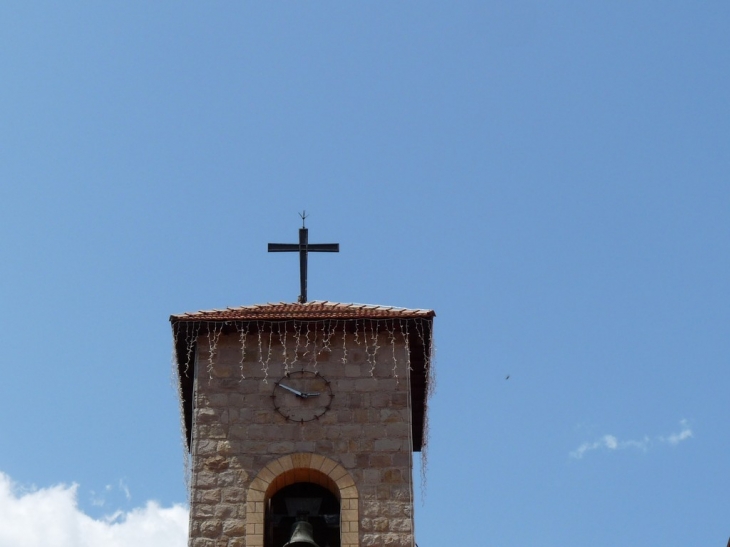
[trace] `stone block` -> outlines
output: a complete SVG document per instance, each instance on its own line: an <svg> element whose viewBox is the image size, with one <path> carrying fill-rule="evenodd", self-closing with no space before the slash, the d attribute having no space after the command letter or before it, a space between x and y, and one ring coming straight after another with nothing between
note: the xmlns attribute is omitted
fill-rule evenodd
<svg viewBox="0 0 730 547"><path fill-rule="evenodd" d="M407 423L408 419L407 412L406 410L405 415L403 410L394 409L390 408L385 408L380 410L379 411L379 418L380 422L387 423L393 423L400 422Z"/></svg>
<svg viewBox="0 0 730 547"><path fill-rule="evenodd" d="M407 452L402 452L396 453L391 455L393 462L393 466L410 469L412 459L412 455L409 451Z"/></svg>
<svg viewBox="0 0 730 547"><path fill-rule="evenodd" d="M264 410L253 411L253 423L258 424L265 424L267 425L272 423L274 418L274 413L269 409Z"/></svg>
<svg viewBox="0 0 730 547"><path fill-rule="evenodd" d="M389 490L388 499L398 501L406 502L410 503L410 501L413 497L410 484L390 484Z"/></svg>
<svg viewBox="0 0 730 547"><path fill-rule="evenodd" d="M395 394L390 392L385 391L381 391L371 395L371 404L373 408L380 409L390 408L391 409L395 408L396 410L402 407L393 404L393 399Z"/></svg>
<svg viewBox="0 0 730 547"><path fill-rule="evenodd" d="M196 473L195 482L195 488L202 490L209 490L217 487L218 485L217 474L212 472L200 470Z"/></svg>
<svg viewBox="0 0 730 547"><path fill-rule="evenodd" d="M236 518L239 512L237 505L227 504L220 504L215 507L214 514L215 518L224 522L229 519ZM225 524L224 527L225 530Z"/></svg>
<svg viewBox="0 0 730 547"><path fill-rule="evenodd" d="M245 493L242 488L234 487L227 487L221 489L221 500L226 503L242 503L245 498Z"/></svg>
<svg viewBox="0 0 730 547"><path fill-rule="evenodd" d="M362 515L369 517L375 517L379 516L379 510L380 506L377 501L366 501L362 503Z"/></svg>
<svg viewBox="0 0 730 547"><path fill-rule="evenodd" d="M404 482L403 474L400 469L396 468L389 468L382 471L382 481L386 483L396 483L396 484Z"/></svg>
<svg viewBox="0 0 730 547"><path fill-rule="evenodd" d="M315 441L296 441L294 444L294 452L314 452L317 444Z"/></svg>
<svg viewBox="0 0 730 547"><path fill-rule="evenodd" d="M290 442L272 442L269 446L269 451L273 454L289 454L295 451L294 448L294 443Z"/></svg>
<svg viewBox="0 0 730 547"><path fill-rule="evenodd" d="M219 488L215 488L209 490L195 489L193 493L193 501L205 504L214 504L220 502L221 498L221 492Z"/></svg>
<svg viewBox="0 0 730 547"><path fill-rule="evenodd" d="M382 517L377 517L372 520L373 530L377 532L387 532L389 528L389 519Z"/></svg>
<svg viewBox="0 0 730 547"><path fill-rule="evenodd" d="M306 425L306 427L301 428L301 439L309 441L314 441L322 439L324 435L324 428L318 423L311 423Z"/></svg>
<svg viewBox="0 0 730 547"><path fill-rule="evenodd" d="M374 445L375 450L381 452L392 452L397 451L402 449L402 441L398 439L381 439L375 440Z"/></svg>
<svg viewBox="0 0 730 547"><path fill-rule="evenodd" d="M333 454L334 445L331 441L323 440L318 440L315 444L315 448L314 452L322 454Z"/></svg>
<svg viewBox="0 0 730 547"><path fill-rule="evenodd" d="M199 504L194 504L191 511L197 518L208 518L216 516L216 511L217 505Z"/></svg>
<svg viewBox="0 0 730 547"><path fill-rule="evenodd" d="M407 518L390 518L389 521L389 531L394 532L404 532L408 533L412 531L411 519Z"/></svg>
<svg viewBox="0 0 730 547"><path fill-rule="evenodd" d="M196 452L198 456L203 456L207 455L218 454L220 451L218 447L220 441L208 440L200 440L197 444L197 448Z"/></svg>
<svg viewBox="0 0 730 547"><path fill-rule="evenodd" d="M209 456L203 459L203 467L207 470L217 473L224 471L229 468L229 459L219 454L215 454L217 455ZM197 477L205 477L205 473L199 472Z"/></svg>
<svg viewBox="0 0 730 547"><path fill-rule="evenodd" d="M350 394L355 391L355 379L338 379L331 382L335 385L332 386L334 392L338 394Z"/></svg>
<svg viewBox="0 0 730 547"><path fill-rule="evenodd" d="M347 469L351 469L357 467L357 458L355 454L351 453L340 454L339 460L342 465Z"/></svg>
<svg viewBox="0 0 730 547"><path fill-rule="evenodd" d="M200 522L200 535L207 538L216 538L220 536L222 529L222 525L221 521L214 519L207 519Z"/></svg>
<svg viewBox="0 0 730 547"><path fill-rule="evenodd" d="M367 465L372 468L380 469L381 468L391 467L394 463L394 459L396 455L389 453L374 453L369 455L369 460Z"/></svg>
<svg viewBox="0 0 730 547"><path fill-rule="evenodd" d="M216 364L209 368L209 373L212 378L229 378L233 375L233 371L232 367L220 363L216 363Z"/></svg>
<svg viewBox="0 0 730 547"><path fill-rule="evenodd" d="M218 408L226 408L229 406L228 395L227 393L208 393L208 403L211 407Z"/></svg>
<svg viewBox="0 0 730 547"><path fill-rule="evenodd" d="M385 426L387 436L393 438L409 438L410 428L409 424L405 423L390 423Z"/></svg>
<svg viewBox="0 0 730 547"><path fill-rule="evenodd" d="M383 438L387 436L387 430L385 424L375 423L369 423L363 426L363 432L364 438L368 439L375 440Z"/></svg>
<svg viewBox="0 0 730 547"><path fill-rule="evenodd" d="M355 390L363 392L374 392L379 391L379 380L376 378L360 378L355 381Z"/></svg>
<svg viewBox="0 0 730 547"><path fill-rule="evenodd" d="M371 469L363 469L363 483L370 485L375 485L380 484L381 478L381 472L379 469L375 469L369 468Z"/></svg>
<svg viewBox="0 0 730 547"><path fill-rule="evenodd" d="M245 535L245 524L241 521L236 520L232 521L227 521L223 524L222 531L225 536L232 537L239 537Z"/></svg>

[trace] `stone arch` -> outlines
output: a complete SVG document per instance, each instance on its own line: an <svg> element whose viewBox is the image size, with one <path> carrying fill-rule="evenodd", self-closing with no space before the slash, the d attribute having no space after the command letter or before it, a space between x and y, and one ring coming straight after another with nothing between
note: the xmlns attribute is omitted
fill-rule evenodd
<svg viewBox="0 0 730 547"><path fill-rule="evenodd" d="M278 458L268 463L251 482L247 492L246 505L246 547L264 547L264 518L266 501L276 492L282 488L296 482L312 482L328 489L335 495L340 503L341 512L340 519L341 547L359 547L359 496L356 485L348 471L338 463L331 459L321 455L312 453L297 453Z"/></svg>

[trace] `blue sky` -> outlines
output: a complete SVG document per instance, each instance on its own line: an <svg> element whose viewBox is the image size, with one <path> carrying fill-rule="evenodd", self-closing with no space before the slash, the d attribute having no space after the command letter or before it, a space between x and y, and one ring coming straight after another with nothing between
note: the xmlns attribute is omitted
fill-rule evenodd
<svg viewBox="0 0 730 547"><path fill-rule="evenodd" d="M266 253L266 243L296 241L300 210L307 209L311 242L340 242L341 253L310 258L309 298L436 309L437 391L432 401L427 493L415 509L418 545L721 545L730 537L729 337L730 145L730 6L725 2L522 2L179 3L163 2L6 2L0 7L0 342L4 350L0 402L0 503L6 513L45 494L95 528L172 514L183 523L185 498L178 407L171 383L169 314L271 301L294 301L299 293L296 256ZM0 546L35 547L38 519L13 519L15 537L0 535ZM59 547L113 544L104 533L56 541ZM169 546L185 544L170 531Z"/></svg>

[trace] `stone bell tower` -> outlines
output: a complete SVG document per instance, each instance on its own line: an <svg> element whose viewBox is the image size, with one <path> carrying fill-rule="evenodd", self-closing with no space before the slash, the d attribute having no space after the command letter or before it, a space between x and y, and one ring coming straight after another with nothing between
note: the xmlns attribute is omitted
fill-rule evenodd
<svg viewBox="0 0 730 547"><path fill-rule="evenodd" d="M184 427L191 460L190 547L293 547L302 545L324 547L383 546L410 547L414 546L412 454L424 447L427 399L430 383L433 310L307 301L267 304L171 316Z"/></svg>

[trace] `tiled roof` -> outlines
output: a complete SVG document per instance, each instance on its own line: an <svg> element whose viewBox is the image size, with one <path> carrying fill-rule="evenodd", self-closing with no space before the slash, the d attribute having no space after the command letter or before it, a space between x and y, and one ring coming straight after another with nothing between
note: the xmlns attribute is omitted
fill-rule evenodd
<svg viewBox="0 0 730 547"><path fill-rule="evenodd" d="M200 311L170 316L171 322L202 321L299 319L303 320L312 319L353 319L370 318L374 319L387 318L433 318L435 314L434 310L420 309L409 309L396 307L360 304L347 304L324 301L314 301L303 303L271 303L216 310Z"/></svg>

